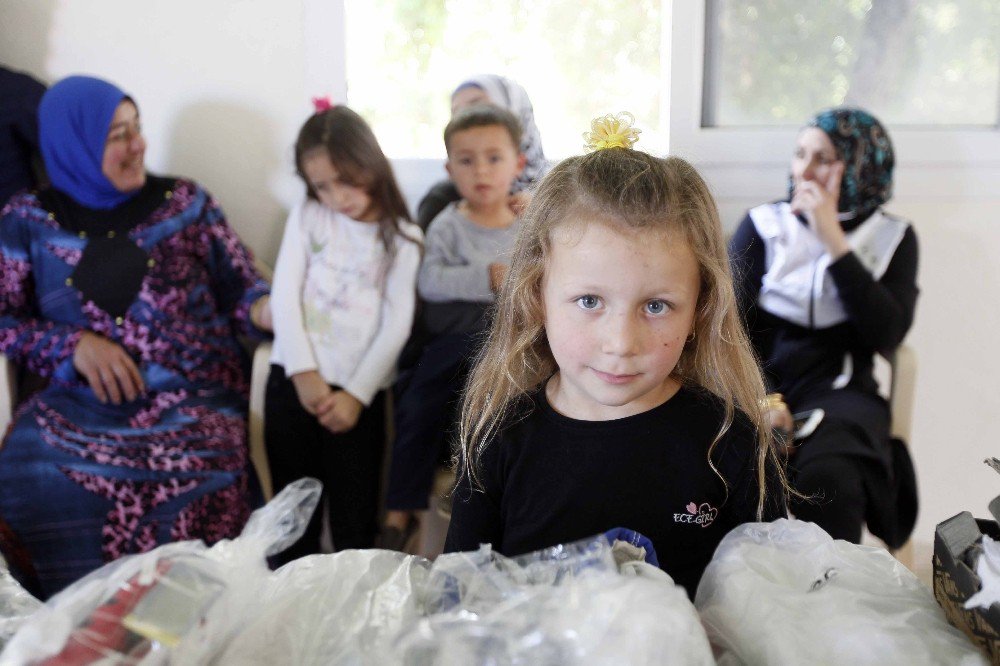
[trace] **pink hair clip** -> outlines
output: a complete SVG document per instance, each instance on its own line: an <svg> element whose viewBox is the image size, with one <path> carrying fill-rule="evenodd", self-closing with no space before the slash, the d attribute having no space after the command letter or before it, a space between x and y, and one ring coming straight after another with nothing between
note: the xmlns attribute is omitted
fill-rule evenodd
<svg viewBox="0 0 1000 666"><path fill-rule="evenodd" d="M314 112L318 114L331 109L335 106L330 99L328 95L323 97L314 97L312 100L314 107Z"/></svg>

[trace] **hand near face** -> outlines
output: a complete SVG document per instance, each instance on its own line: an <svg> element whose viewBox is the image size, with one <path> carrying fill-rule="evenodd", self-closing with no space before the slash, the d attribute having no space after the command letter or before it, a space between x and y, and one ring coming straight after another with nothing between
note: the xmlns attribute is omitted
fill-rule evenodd
<svg viewBox="0 0 1000 666"><path fill-rule="evenodd" d="M830 173L825 185L815 180L805 180L798 182L795 186L790 205L793 212L805 215L813 230L824 244L835 260L850 250L838 217L838 205L841 182L845 166L841 160L830 165Z"/></svg>
<svg viewBox="0 0 1000 666"><path fill-rule="evenodd" d="M336 434L347 432L357 424L363 405L360 401L348 392L341 390L335 390L318 405L316 415L320 423L329 431Z"/></svg>
<svg viewBox="0 0 1000 666"><path fill-rule="evenodd" d="M73 357L73 365L85 378L100 402L120 405L124 401L132 402L145 390L144 381L135 362L120 345L91 331L85 331L77 344Z"/></svg>

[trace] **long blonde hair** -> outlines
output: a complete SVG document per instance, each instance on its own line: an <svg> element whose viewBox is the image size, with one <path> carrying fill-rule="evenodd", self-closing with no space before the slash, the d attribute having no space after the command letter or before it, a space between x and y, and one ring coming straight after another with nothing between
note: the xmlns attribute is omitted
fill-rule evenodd
<svg viewBox="0 0 1000 666"><path fill-rule="evenodd" d="M470 376L461 409L459 474L467 475L474 486L479 486L478 463L484 448L495 439L523 398L538 389L558 369L546 339L541 288L555 226L578 217L597 220L622 230L664 232L686 240L698 262L701 285L691 340L687 343L672 374L685 385L701 387L721 399L726 410L723 422L707 453L708 463L725 484L711 458L713 449L731 426L739 409L751 422L757 433L758 519L763 515L769 459L787 489L787 484L771 430L760 406L766 392L760 370L738 315L730 269L717 208L705 182L691 164L677 157L657 158L629 148L610 148L563 160L540 183L523 218L510 265L494 308L491 327Z"/></svg>

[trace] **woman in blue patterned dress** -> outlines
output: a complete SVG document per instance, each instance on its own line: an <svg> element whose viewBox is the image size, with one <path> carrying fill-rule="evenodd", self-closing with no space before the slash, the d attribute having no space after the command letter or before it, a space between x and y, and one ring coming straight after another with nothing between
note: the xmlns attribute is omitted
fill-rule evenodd
<svg viewBox="0 0 1000 666"><path fill-rule="evenodd" d="M246 355L237 337L267 329L266 284L254 269L252 258L227 223L216 201L193 181L147 175L144 164L145 145L135 102L113 84L89 77L69 77L51 87L39 107L40 141L52 187L13 196L0 214L0 351L50 383L20 407L0 449L0 549L15 575L36 595L45 598L107 561L173 540L200 539L210 542L238 535L249 513L246 432L248 383Z"/></svg>

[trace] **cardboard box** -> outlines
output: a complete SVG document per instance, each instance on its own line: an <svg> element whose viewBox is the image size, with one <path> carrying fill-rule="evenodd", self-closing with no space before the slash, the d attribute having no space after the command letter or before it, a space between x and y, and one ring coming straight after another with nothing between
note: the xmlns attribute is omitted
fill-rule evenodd
<svg viewBox="0 0 1000 666"><path fill-rule="evenodd" d="M943 609L950 623L964 632L989 657L993 664L1000 664L1000 604L994 604L987 609L982 608L964 609L964 602L981 588L981 582L975 571L977 545L983 534L1000 541L1000 525L994 520L975 520L969 512L963 512L937 525L935 533L933 568L933 582L934 596ZM991 512L1000 511L1000 496L990 503Z"/></svg>

